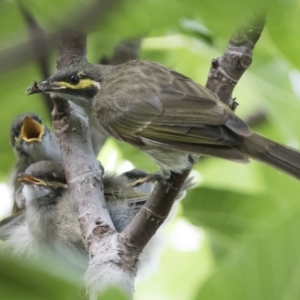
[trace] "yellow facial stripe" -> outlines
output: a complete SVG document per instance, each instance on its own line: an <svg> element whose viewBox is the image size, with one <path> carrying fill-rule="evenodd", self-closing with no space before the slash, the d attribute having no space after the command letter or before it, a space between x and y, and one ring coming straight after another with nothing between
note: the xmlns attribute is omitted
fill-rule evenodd
<svg viewBox="0 0 300 300"><path fill-rule="evenodd" d="M65 88L75 89L73 90L80 89L84 89L92 86L96 86L96 87L100 88L100 86L98 82L90 79L83 79L76 85L74 85L63 81L57 82L61 85L67 87Z"/></svg>

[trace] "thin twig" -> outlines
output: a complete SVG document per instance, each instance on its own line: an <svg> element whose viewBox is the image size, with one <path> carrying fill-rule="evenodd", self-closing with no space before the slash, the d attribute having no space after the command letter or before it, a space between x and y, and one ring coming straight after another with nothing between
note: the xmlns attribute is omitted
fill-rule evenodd
<svg viewBox="0 0 300 300"><path fill-rule="evenodd" d="M51 75L50 70L49 63L49 59L50 55L49 46L47 43L44 30L38 24L34 17L23 5L20 1L17 1L20 11L26 23L28 28L31 46L32 51L41 73L43 79L47 79ZM53 102L48 94L42 93L41 96L48 112L51 118L51 112L53 108Z"/></svg>

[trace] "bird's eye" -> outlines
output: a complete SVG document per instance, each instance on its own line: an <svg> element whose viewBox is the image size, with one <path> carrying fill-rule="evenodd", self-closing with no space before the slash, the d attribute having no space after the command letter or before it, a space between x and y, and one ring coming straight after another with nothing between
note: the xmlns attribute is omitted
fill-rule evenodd
<svg viewBox="0 0 300 300"><path fill-rule="evenodd" d="M75 85L79 83L80 79L77 75L71 75L70 78L70 82Z"/></svg>
<svg viewBox="0 0 300 300"><path fill-rule="evenodd" d="M14 130L14 135L15 137L19 137L20 133L20 129L19 128Z"/></svg>
<svg viewBox="0 0 300 300"><path fill-rule="evenodd" d="M47 177L48 181L54 181L55 179L55 177L51 174L50 173Z"/></svg>

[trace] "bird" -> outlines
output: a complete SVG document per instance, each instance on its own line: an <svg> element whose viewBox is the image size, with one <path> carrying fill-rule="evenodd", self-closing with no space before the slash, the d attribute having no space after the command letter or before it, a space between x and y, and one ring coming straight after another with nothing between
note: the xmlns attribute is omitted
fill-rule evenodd
<svg viewBox="0 0 300 300"><path fill-rule="evenodd" d="M67 185L62 168L57 168L56 162L46 161L41 161L32 164L22 173L18 174L18 179L22 184L21 192L25 200L23 214L24 218L23 222L13 228L6 239L0 245L0 249L9 255L14 256L20 256L38 259L45 259L49 257L62 258L69 263L66 264L75 265L84 272L85 267L87 264L87 259L84 254L84 242L80 235L80 229L77 220L73 214L72 206L68 204L68 199L65 197Z"/></svg>
<svg viewBox="0 0 300 300"><path fill-rule="evenodd" d="M158 164L162 178L169 178L171 172L179 173L192 167L191 159L196 161L199 155L206 155L243 163L247 163L251 158L271 166L300 180L300 153L296 150L273 141L252 131L244 121L239 117L211 91L186 76L155 62L136 60L132 60L123 64L111 66L107 65L97 65L84 62L71 65L50 76L47 80L36 82L26 90L28 94L43 93L50 93L56 96L64 98L82 107L91 120L98 125L99 130L104 130L111 136L120 141L126 142L140 149L150 156Z"/></svg>
<svg viewBox="0 0 300 300"><path fill-rule="evenodd" d="M61 153L56 139L52 132L44 125L40 116L32 112L28 112L17 116L12 122L10 128L10 142L14 152L18 160L15 166L13 175L14 193L14 203L12 213L15 214L19 212L22 208L24 200L21 196L19 189L20 183L17 179L17 174L23 172L32 164L41 160L48 160L61 161Z"/></svg>
<svg viewBox="0 0 300 300"><path fill-rule="evenodd" d="M82 237L75 204L67 193L67 182L65 176L63 165L59 162L51 161L40 161L29 166L24 172L19 174L18 178L23 184L22 192L25 199L25 222L16 227L7 240L0 244L3 249L15 255L37 256L41 253L48 251L57 253L63 256L70 256L70 253L76 253L75 257L80 256L87 257L86 246ZM128 186L126 177L114 177L110 176L105 178L103 183L105 200L108 211L117 232L122 232L142 206L148 198L149 194L136 193L132 188ZM161 237L159 231L144 250L141 259L142 268L148 264L149 253L155 252L161 242ZM178 200L183 198L187 189L193 185L192 180L188 179L177 198ZM83 258L83 266L85 262Z"/></svg>

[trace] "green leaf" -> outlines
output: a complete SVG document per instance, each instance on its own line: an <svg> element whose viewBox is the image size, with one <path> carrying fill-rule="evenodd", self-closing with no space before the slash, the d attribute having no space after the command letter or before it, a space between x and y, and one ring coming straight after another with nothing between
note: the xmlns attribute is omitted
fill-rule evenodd
<svg viewBox="0 0 300 300"><path fill-rule="evenodd" d="M128 299L121 291L116 288L109 288L102 293L100 295L98 298L100 300L126 300Z"/></svg>
<svg viewBox="0 0 300 300"><path fill-rule="evenodd" d="M258 238L250 241L244 244L243 248L232 252L230 257L221 269L207 281L194 298L206 300L210 299L227 300L237 300L244 299L255 300L300 299L299 279L300 273L300 245L299 241L300 219L299 209L291 218L279 223L273 230L267 232Z"/></svg>
<svg viewBox="0 0 300 300"><path fill-rule="evenodd" d="M26 261L16 258L12 259L0 253L0 283L1 297L2 299L23 300L41 300L39 299L51 300L55 299L59 300L72 299L82 299L81 295L81 284L69 273L67 277L65 272L61 269L61 274L54 272L53 267L57 266L58 261L52 267L48 261L45 261L43 265L42 264L38 265L28 259Z"/></svg>
<svg viewBox="0 0 300 300"><path fill-rule="evenodd" d="M104 169L108 166L112 167L111 165L112 161L110 160L115 160L115 163L113 165L115 171L123 164L125 160L129 160L133 164L135 168L141 169L149 172L153 172L158 170L154 162L144 153L140 150L126 143L117 141L111 138L106 142L103 148L102 148L98 158L103 163ZM114 152L116 152L116 156L115 158Z"/></svg>
<svg viewBox="0 0 300 300"><path fill-rule="evenodd" d="M274 2L270 9L268 16L267 28L273 41L279 49L285 55L287 59L299 69L300 67L299 56L300 46L296 38L299 33L300 23L300 19L299 2L296 0L292 0L288 1L274 1Z"/></svg>
<svg viewBox="0 0 300 300"><path fill-rule="evenodd" d="M47 300L51 300L86 299L83 281L83 273L75 267L57 257L50 257L45 256L42 261L20 258L16 257L12 258L0 252L0 281L1 299L19 300L38 300L42 299ZM120 300L125 300L128 298L116 288L107 288L98 298L102 300L109 300L113 299Z"/></svg>
<svg viewBox="0 0 300 300"><path fill-rule="evenodd" d="M198 187L188 192L186 198L182 201L183 209L183 216L194 224L202 227L206 230L210 237L215 254L218 256L231 251L236 247L239 247L245 239L252 238L274 228L281 216L287 213L280 204L279 197L273 194L264 193L258 194L249 194L222 189L206 187Z"/></svg>
<svg viewBox="0 0 300 300"><path fill-rule="evenodd" d="M49 125L48 119L43 102L40 95L28 97L25 93L26 89L34 79L40 78L35 67L33 65L18 69L12 72L8 72L4 74L0 72L0 82L2 110L0 121L0 140L1 144L0 153L1 158L0 163L0 175L4 176L13 166L16 160L10 144L10 124L17 115L28 112L37 112L43 119L46 124Z"/></svg>

